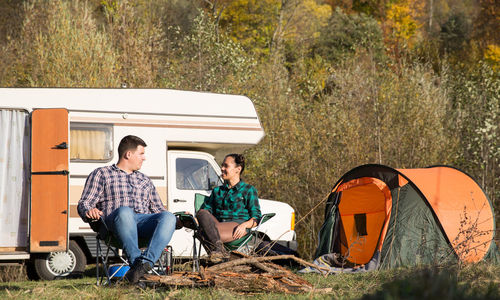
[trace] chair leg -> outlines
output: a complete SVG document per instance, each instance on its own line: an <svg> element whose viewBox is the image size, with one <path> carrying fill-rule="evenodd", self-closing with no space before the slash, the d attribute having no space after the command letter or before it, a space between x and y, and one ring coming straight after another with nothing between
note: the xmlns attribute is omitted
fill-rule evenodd
<svg viewBox="0 0 500 300"><path fill-rule="evenodd" d="M161 256L160 257L153 267L151 271L156 275L168 275L171 273L172 261L172 247L169 245L167 245L162 252Z"/></svg>
<svg viewBox="0 0 500 300"><path fill-rule="evenodd" d="M111 277L109 273L109 263L108 265L109 259L109 255L110 247L108 243L105 257L102 258L103 272L106 277L106 281L105 281L104 285L109 285L111 281ZM104 278L104 276L101 277L101 283Z"/></svg>
<svg viewBox="0 0 500 300"><path fill-rule="evenodd" d="M114 255L115 256L119 257L121 264L120 268L110 275L109 272L109 267L110 267L107 263L108 279L108 284L112 283L111 282L111 279L115 277L115 276L123 266L130 266L130 264L128 260L124 258L123 257L123 250L121 249L113 249L112 247L108 246L108 253L109 254L109 249ZM122 277L121 277L117 280L119 281L123 280L124 276ZM109 262L109 256L110 255L107 255L108 260Z"/></svg>
<svg viewBox="0 0 500 300"><path fill-rule="evenodd" d="M124 259L118 251L114 249L110 245L110 244L109 240L105 243L107 247L106 254L104 255L102 254L103 252L99 242L98 247L99 251L101 254L99 255L101 258L103 270L103 276L101 276L101 285L104 279L104 275L106 276L106 280L103 285L109 285L111 282L111 280L116 274L119 270L116 271L112 274L109 273L109 260L110 262L109 256L111 251L115 256L119 257L123 264L124 265L129 265L128 261Z"/></svg>
<svg viewBox="0 0 500 300"><path fill-rule="evenodd" d="M199 243L197 257L198 271L199 269L199 265L201 253L202 247L202 243L200 240Z"/></svg>
<svg viewBox="0 0 500 300"><path fill-rule="evenodd" d="M194 235L193 236L193 272L198 272L199 270L199 251L197 254L196 245L196 239Z"/></svg>
<svg viewBox="0 0 500 300"><path fill-rule="evenodd" d="M106 257L103 257L103 251L101 246L100 239L96 238L96 253L96 280L97 280L96 284L99 285L103 285L104 277L105 275L107 279L104 285L105 285L109 284L110 280L110 278L108 268L109 246L106 253ZM100 269L102 266L102 276L100 273Z"/></svg>
<svg viewBox="0 0 500 300"><path fill-rule="evenodd" d="M166 267L166 271L165 269L166 275L168 275L172 274L173 270L173 250L171 246L169 245L165 248L167 248Z"/></svg>
<svg viewBox="0 0 500 300"><path fill-rule="evenodd" d="M98 285L100 284L99 279L99 267L100 269L99 263L99 259L101 254L100 247L100 243L98 238L96 238L96 257L96 285Z"/></svg>
<svg viewBox="0 0 500 300"><path fill-rule="evenodd" d="M166 275L170 275L172 272L173 264L172 251L172 247L169 245L167 245L165 249L165 253L164 270L164 274Z"/></svg>
<svg viewBox="0 0 500 300"><path fill-rule="evenodd" d="M163 274L164 276L165 272L165 268L164 264L165 256L165 249L164 249L157 263L157 267L156 264L153 268L153 270L155 273L159 273L157 275ZM155 271L155 266L158 270L159 271Z"/></svg>

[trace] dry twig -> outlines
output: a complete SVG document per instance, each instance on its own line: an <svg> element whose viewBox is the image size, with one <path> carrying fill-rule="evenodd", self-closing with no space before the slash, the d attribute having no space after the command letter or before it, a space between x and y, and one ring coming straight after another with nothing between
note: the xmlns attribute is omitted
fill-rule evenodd
<svg viewBox="0 0 500 300"><path fill-rule="evenodd" d="M274 292L290 293L294 294L302 292L307 292L312 290L312 285L304 279L285 268L271 262L272 260L287 259L294 259L304 265L310 265L309 263L290 255L283 255L271 257L245 257L217 265L207 268L201 268L199 273L187 272L175 272L169 276L162 276L146 275L146 281L173 287L204 287L215 286L239 293L251 293Z"/></svg>
<svg viewBox="0 0 500 300"><path fill-rule="evenodd" d="M221 270L226 268L233 267L238 265L251 263L277 260L286 259L291 259L304 266L308 266L316 269L322 271L329 271L329 269L317 266L317 265L307 262L295 256L291 255L277 255L279 256L259 257L250 257L239 259L234 260L209 267L208 270L213 271Z"/></svg>

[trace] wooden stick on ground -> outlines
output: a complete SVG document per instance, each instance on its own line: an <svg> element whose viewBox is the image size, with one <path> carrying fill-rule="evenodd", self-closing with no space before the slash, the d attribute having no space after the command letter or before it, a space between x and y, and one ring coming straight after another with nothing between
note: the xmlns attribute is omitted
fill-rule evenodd
<svg viewBox="0 0 500 300"><path fill-rule="evenodd" d="M270 273L274 273L276 270L273 269L268 267L262 263L260 262L254 261L256 262L253 262L249 263L256 267L264 271L265 272Z"/></svg>
<svg viewBox="0 0 500 300"><path fill-rule="evenodd" d="M257 257L251 257L238 259L223 263L212 266L207 269L207 271L216 271L243 264L252 264L256 262L260 262L277 260L284 259L292 259L300 264L304 266L308 266L316 269L320 271L327 271L325 272L331 271L327 268L321 267L305 261L292 255L277 255L279 256Z"/></svg>

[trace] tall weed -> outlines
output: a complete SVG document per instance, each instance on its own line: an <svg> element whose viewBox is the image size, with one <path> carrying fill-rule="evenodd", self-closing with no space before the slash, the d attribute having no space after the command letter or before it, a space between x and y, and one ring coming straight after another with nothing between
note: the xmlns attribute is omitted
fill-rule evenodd
<svg viewBox="0 0 500 300"><path fill-rule="evenodd" d="M25 3L24 8L25 18L22 27L20 38L11 42L4 51L15 54L10 65L6 66L7 72L6 76L0 79L1 86L32 87L119 87L119 82L115 77L117 56L106 33L99 29L85 1L45 1L33 0Z"/></svg>

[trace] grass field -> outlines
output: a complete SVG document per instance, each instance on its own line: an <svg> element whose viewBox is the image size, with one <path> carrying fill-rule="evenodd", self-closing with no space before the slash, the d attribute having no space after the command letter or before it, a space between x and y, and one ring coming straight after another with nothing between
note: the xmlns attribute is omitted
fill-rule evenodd
<svg viewBox="0 0 500 300"><path fill-rule="evenodd" d="M0 282L0 299L192 299L240 299L244 298L269 299L418 299L500 299L500 266L483 264L459 268L455 266L447 267L419 267L380 271L358 274L344 274L325 276L314 274L302 275L305 279L312 283L315 289L311 292L297 295L290 295L274 293L250 294L237 294L220 288L201 288L197 289L185 288L178 289L161 287L144 289L128 286L103 287L95 285L94 268L89 268L83 278L49 281L27 281L19 268L11 267L4 267L1 271L3 282Z"/></svg>

